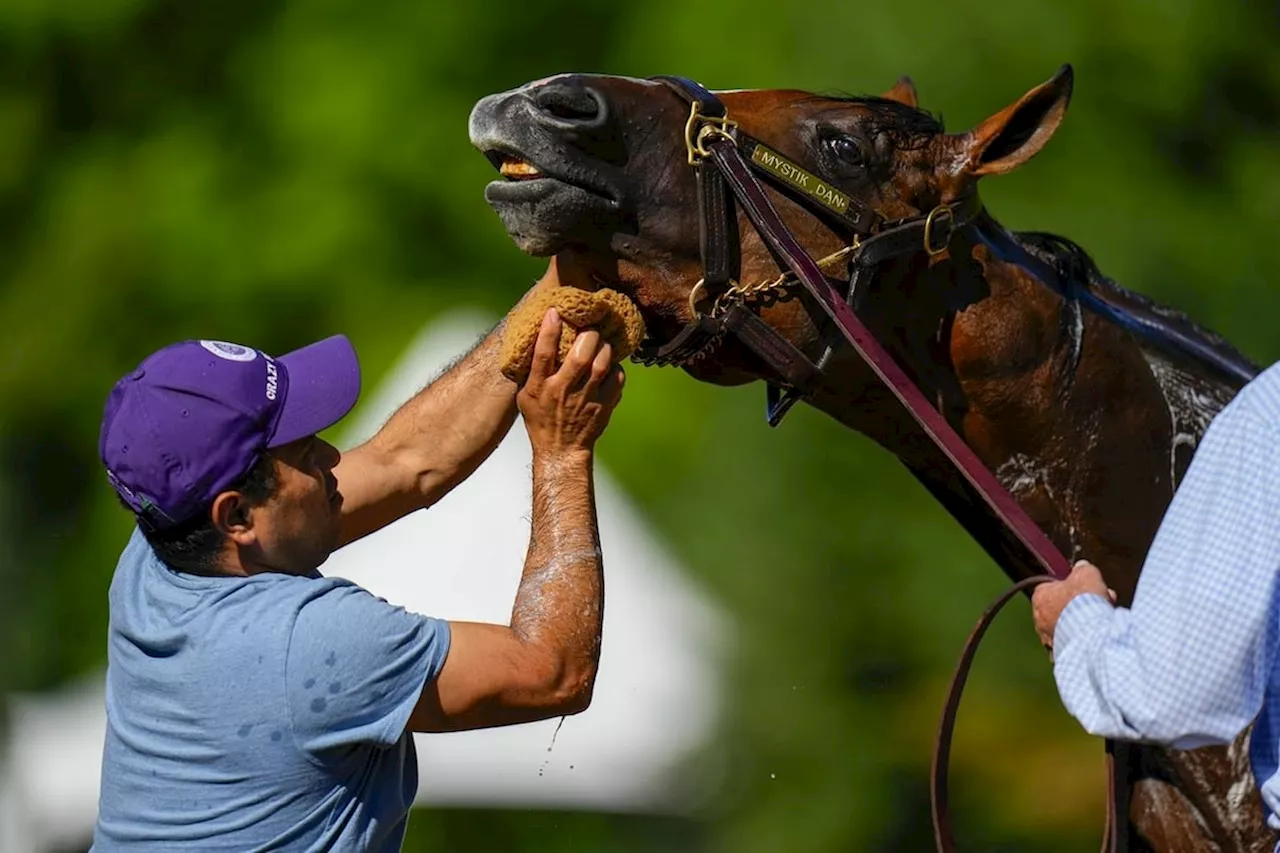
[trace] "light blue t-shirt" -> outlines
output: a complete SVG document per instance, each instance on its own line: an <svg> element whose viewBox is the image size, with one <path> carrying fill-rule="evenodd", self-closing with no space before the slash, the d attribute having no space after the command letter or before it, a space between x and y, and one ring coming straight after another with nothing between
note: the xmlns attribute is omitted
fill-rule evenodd
<svg viewBox="0 0 1280 853"><path fill-rule="evenodd" d="M406 723L424 685L438 674L450 647L448 624L391 605L346 580L268 573L246 578L207 578L171 571L155 554L137 530L119 560L111 587L107 685L107 728L94 850L181 850L396 851L400 848L417 783L416 756Z"/></svg>

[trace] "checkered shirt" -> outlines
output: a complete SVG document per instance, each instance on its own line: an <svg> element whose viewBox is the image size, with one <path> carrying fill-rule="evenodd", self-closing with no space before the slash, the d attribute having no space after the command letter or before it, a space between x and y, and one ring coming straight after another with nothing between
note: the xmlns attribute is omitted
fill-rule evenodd
<svg viewBox="0 0 1280 853"><path fill-rule="evenodd" d="M1210 425L1163 520L1145 562L1131 608L1115 608L1099 595L1079 595L1064 609L1055 632L1055 677L1066 708L1093 734L1120 739L1156 742L1183 748L1229 742L1256 718L1249 755L1273 827L1280 828L1280 673L1276 666L1280 624L1280 363L1249 383Z"/></svg>

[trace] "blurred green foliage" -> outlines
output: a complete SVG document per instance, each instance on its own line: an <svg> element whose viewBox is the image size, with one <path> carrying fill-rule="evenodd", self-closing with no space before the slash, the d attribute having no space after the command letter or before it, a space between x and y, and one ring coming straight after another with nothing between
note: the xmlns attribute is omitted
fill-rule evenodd
<svg viewBox="0 0 1280 853"><path fill-rule="evenodd" d="M1078 71L1074 103L1058 136L1030 166L983 188L989 207L1008 227L1055 231L1081 242L1120 283L1185 309L1265 364L1280 357L1280 295L1270 263L1280 217L1280 14L1274 4L1188 0L853 4L660 0L533 0L524 4L333 0L8 0L0 5L0 461L0 627L6 683L24 689L46 688L102 665L106 584L130 522L115 505L95 460L98 420L109 385L155 348L186 336L242 340L279 352L340 330L354 338L371 386L435 312L464 302L503 311L544 267L513 248L480 195L493 170L467 143L466 116L478 97L562 70L691 75L714 87L783 87L878 92L910 73L926 105L959 131L1004 106L1069 60ZM968 627L1004 577L889 456L810 410L797 410L777 432L762 424L762 390L702 387L677 372L633 369L627 398L602 446L602 456L697 577L729 608L741 629L725 728L707 756L722 765L723 787L694 821L584 815L415 813L406 849L546 851L716 850L753 853L928 849L925 772L944 681ZM1101 828L1102 750L1065 717L1025 615L995 627L963 712L954 775L960 830L976 850L1080 850Z"/></svg>

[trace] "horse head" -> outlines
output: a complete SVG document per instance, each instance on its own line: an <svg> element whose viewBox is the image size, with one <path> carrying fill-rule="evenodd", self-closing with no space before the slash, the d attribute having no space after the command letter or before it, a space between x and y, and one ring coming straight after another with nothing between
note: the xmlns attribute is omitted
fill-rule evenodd
<svg viewBox="0 0 1280 853"><path fill-rule="evenodd" d="M687 163L685 133L690 105L661 82L610 76L570 74L545 79L481 100L471 113L471 138L504 176L487 187L486 196L520 249L535 255L557 254L632 297L644 313L654 345L671 339L695 314L690 294L702 275L697 174ZM830 98L796 90L754 90L717 93L739 128L830 183L832 188L889 221L916 216L973 194L981 177L1011 171L1041 150L1063 119L1071 94L1073 75L1065 65L1054 77L965 133L948 134L934 117L918 108L914 85L905 77L880 97ZM791 231L816 258L845 246L850 237L778 191L771 198ZM683 366L698 379L727 384L769 377L758 360L730 341L711 357ZM943 311L943 303L974 297L915 289L881 301L868 323L882 333L906 327L901 312ZM804 351L817 352L821 332L801 303L785 299L761 309L761 316ZM779 267L768 248L742 218L740 276L742 282L763 282L779 275ZM842 372L842 394L855 396L849 369ZM986 334L975 324L959 336Z"/></svg>

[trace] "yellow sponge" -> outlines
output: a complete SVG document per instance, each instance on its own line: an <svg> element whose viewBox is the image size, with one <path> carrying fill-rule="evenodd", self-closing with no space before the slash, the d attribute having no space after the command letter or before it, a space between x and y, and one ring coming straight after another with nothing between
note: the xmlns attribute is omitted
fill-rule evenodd
<svg viewBox="0 0 1280 853"><path fill-rule="evenodd" d="M594 328L611 345L614 362L619 362L637 349L645 336L645 326L639 311L631 300L614 290L604 289L589 291L574 287L558 286L536 291L507 319L501 355L501 371L506 377L520 385L526 380L530 371L534 347L543 317L552 306L556 308L562 320L558 365L563 362L579 332Z"/></svg>

